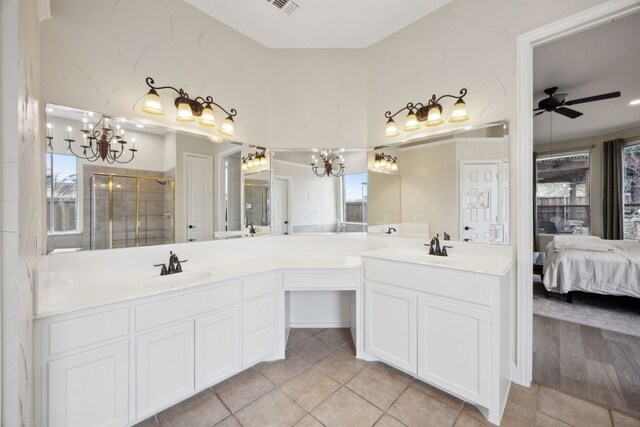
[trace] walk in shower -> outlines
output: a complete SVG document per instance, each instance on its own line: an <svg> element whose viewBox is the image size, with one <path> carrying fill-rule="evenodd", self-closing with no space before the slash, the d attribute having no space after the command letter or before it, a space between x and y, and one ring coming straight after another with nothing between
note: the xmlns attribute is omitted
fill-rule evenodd
<svg viewBox="0 0 640 427"><path fill-rule="evenodd" d="M173 178L142 176L133 176L93 173L90 180L91 195L90 200L90 246L91 250L154 245L175 243L175 182Z"/></svg>

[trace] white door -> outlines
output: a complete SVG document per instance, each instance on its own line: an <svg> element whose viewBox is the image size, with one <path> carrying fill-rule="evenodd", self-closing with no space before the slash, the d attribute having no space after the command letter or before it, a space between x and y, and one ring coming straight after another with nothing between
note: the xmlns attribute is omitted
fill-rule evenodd
<svg viewBox="0 0 640 427"><path fill-rule="evenodd" d="M240 370L241 366L241 327L240 306L229 309L197 319L195 325L195 373L196 389L200 389L216 383L220 380Z"/></svg>
<svg viewBox="0 0 640 427"><path fill-rule="evenodd" d="M212 158L207 156L203 156L191 154L186 154L187 210L187 235L188 241L196 241L211 240L213 237L213 227L212 208L213 204L212 191L213 182L212 179Z"/></svg>
<svg viewBox="0 0 640 427"><path fill-rule="evenodd" d="M273 219L271 235L284 235L289 234L289 180L284 178L274 177L274 188L270 195L273 197L272 204Z"/></svg>
<svg viewBox="0 0 640 427"><path fill-rule="evenodd" d="M498 200L499 161L494 163L484 162L475 163L471 162L461 163L460 170L460 237L466 241L474 241L487 242L496 240L490 232L498 222L499 209Z"/></svg>
<svg viewBox="0 0 640 427"><path fill-rule="evenodd" d="M420 296L418 300L418 377L469 400L487 407L490 402L490 378L491 368L490 345L490 311L472 307L467 304L458 303L442 298Z"/></svg>
<svg viewBox="0 0 640 427"><path fill-rule="evenodd" d="M417 297L415 293L403 291L395 287L376 285L365 282L365 348L367 352L390 364L416 374L416 338L417 320L416 316L417 304Z"/></svg>
<svg viewBox="0 0 640 427"><path fill-rule="evenodd" d="M137 418L142 418L171 403L178 401L182 397L192 393L194 389L194 321L183 323L136 337L136 392Z"/></svg>
<svg viewBox="0 0 640 427"><path fill-rule="evenodd" d="M241 153L239 151L230 155L225 158L226 166L226 183L225 187L226 201L226 231L241 230L241 192L242 188L241 171Z"/></svg>
<svg viewBox="0 0 640 427"><path fill-rule="evenodd" d="M87 427L91 426L114 427L128 425L129 389L129 349L128 340L116 343L49 362L48 367L49 427Z"/></svg>

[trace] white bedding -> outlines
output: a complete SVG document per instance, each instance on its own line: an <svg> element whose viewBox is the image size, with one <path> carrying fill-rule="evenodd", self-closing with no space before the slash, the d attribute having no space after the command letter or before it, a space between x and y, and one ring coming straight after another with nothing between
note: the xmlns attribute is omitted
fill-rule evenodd
<svg viewBox="0 0 640 427"><path fill-rule="evenodd" d="M553 241L545 248L546 256L543 285L550 291L564 293L571 291L580 291L611 295L626 295L640 298L640 241L605 240L609 245L614 248L614 252L600 252L577 250L568 250L556 251Z"/></svg>

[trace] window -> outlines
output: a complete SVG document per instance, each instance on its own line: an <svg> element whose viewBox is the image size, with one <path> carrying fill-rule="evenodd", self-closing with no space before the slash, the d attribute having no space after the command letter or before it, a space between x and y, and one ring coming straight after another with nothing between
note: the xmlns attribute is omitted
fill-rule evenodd
<svg viewBox="0 0 640 427"><path fill-rule="evenodd" d="M53 234L74 233L79 232L79 207L77 177L77 161L76 157L72 155L52 153L46 153L46 183L47 205L47 225L49 234Z"/></svg>
<svg viewBox="0 0 640 427"><path fill-rule="evenodd" d="M536 162L537 174L536 194L537 200L537 217L538 231L542 234L590 234L590 151L539 156Z"/></svg>
<svg viewBox="0 0 640 427"><path fill-rule="evenodd" d="M349 223L366 224L367 218L367 173L361 173L345 174L343 177L343 212L344 222Z"/></svg>
<svg viewBox="0 0 640 427"><path fill-rule="evenodd" d="M626 146L623 152L624 186L624 239L640 240L640 144Z"/></svg>

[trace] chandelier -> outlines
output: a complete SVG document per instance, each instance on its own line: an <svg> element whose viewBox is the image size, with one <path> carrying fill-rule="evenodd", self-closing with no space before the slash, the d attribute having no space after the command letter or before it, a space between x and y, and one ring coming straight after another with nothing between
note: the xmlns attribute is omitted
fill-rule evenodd
<svg viewBox="0 0 640 427"><path fill-rule="evenodd" d="M328 177L332 176L337 177L343 176L345 171L344 158L341 153L345 150L343 149L338 150L330 149L322 149L319 154L323 164L321 173L319 172L318 159L315 155L312 155L311 169L319 177L327 176ZM334 163L338 163L338 167L334 168ZM319 150L314 149L315 153Z"/></svg>
<svg viewBox="0 0 640 427"><path fill-rule="evenodd" d="M151 88L145 96L141 110L146 113L153 115L165 115L160 97L157 91L167 89L172 90L178 94L174 102L177 109L176 120L184 123L197 121L201 125L209 128L217 126L213 109L214 106L220 109L227 115L222 124L218 129L219 133L225 136L234 137L234 118L238 112L233 108L228 111L213 100L212 96L190 98L189 94L182 89L177 89L171 86L154 86L154 79L148 76L145 83Z"/></svg>
<svg viewBox="0 0 640 427"><path fill-rule="evenodd" d="M382 153L375 153L375 157L373 165L374 169L379 170L387 169L388 170L397 171L398 169L397 161L397 157L393 157L393 156Z"/></svg>
<svg viewBox="0 0 640 427"><path fill-rule="evenodd" d="M427 127L439 126L445 122L442 115L443 109L440 101L445 98L453 98L457 100L453 107L449 121L452 123L462 122L469 119L465 103L463 100L467 93L467 88L460 89L459 95L444 95L437 98L434 93L426 104L410 102L394 114L389 111L385 112L385 116L388 120L385 129L385 137L396 137L400 135L398 128L393 118L400 113L406 110L408 111L405 121L404 131L409 132L417 130L421 127L419 122L424 122Z"/></svg>
<svg viewBox="0 0 640 427"><path fill-rule="evenodd" d="M252 145L250 145L250 148L256 148L256 151L253 153L249 153L246 157L242 157L241 169L244 171L255 170L263 167L268 165L268 160L266 156L266 148Z"/></svg>
<svg viewBox="0 0 640 427"><path fill-rule="evenodd" d="M89 124L86 117L83 118L82 141L79 147L82 151L81 153L73 149L73 144L76 140L72 138L72 127L67 127L67 138L63 139L67 142L67 148L68 152L79 158L90 162L94 162L100 159L111 164L116 163L122 164L131 162L134 158L137 151L135 147L135 139L131 139L131 148L127 148L131 155L124 158L125 150L125 146L128 142L124 138L124 130L118 124L115 130L109 122L112 117L106 116L102 116L96 125ZM48 148L52 149L52 142L53 138L52 134L53 128L52 124L47 124L47 134L46 136Z"/></svg>

